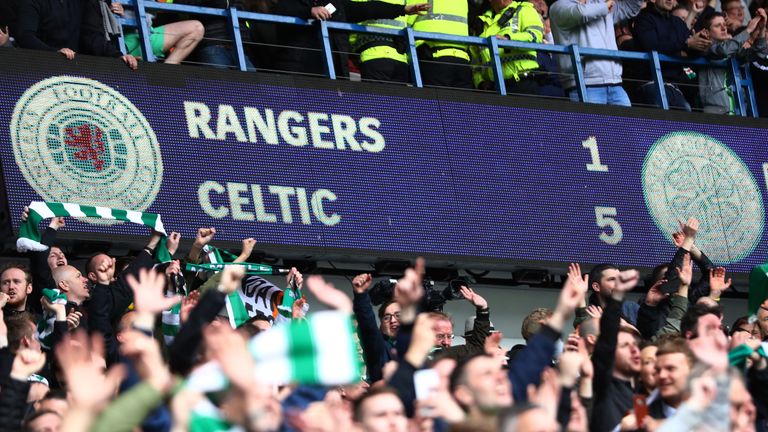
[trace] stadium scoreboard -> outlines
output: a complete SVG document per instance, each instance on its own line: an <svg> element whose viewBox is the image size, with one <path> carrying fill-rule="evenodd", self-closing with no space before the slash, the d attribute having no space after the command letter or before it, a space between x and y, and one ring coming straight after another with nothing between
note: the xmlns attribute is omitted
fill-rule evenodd
<svg viewBox="0 0 768 432"><path fill-rule="evenodd" d="M0 108L0 157L13 227L17 229L22 208L33 200L67 202L160 213L167 229L192 238L197 227L217 226L217 240L234 241L253 236L261 243L288 247L470 258L476 261L608 262L645 267L668 261L675 250L670 237L689 216L702 220L697 244L715 262L741 273L768 260L765 225L768 166L766 123L757 120L603 107L456 92L405 88L143 64L133 73L111 59L82 58L73 62L40 53L4 51L0 57L4 83ZM142 228L96 220L67 222L68 230L134 237Z"/></svg>

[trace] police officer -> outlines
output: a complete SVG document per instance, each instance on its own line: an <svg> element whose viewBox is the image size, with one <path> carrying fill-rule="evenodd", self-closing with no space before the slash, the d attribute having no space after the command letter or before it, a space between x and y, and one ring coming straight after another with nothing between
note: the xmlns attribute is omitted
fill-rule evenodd
<svg viewBox="0 0 768 432"><path fill-rule="evenodd" d="M363 79L370 80L405 82L410 82L410 70L408 66L408 58L405 48L406 44L404 38L396 38L380 35L352 33L348 38L353 52L359 53L360 71ZM374 27L387 28L399 30L406 28L408 24L408 19L404 14L393 19L386 19L382 18L363 21L358 24ZM407 0L380 0L384 2L405 7ZM368 2L368 0L352 0L356 2Z"/></svg>
<svg viewBox="0 0 768 432"><path fill-rule="evenodd" d="M434 41L416 40L423 83L427 85L448 87L473 88L469 53L466 46L462 44ZM429 0L432 9L427 13L412 16L409 20L414 31L438 33L457 36L468 36L468 4L466 0ZM417 0L408 0L409 4Z"/></svg>
<svg viewBox="0 0 768 432"><path fill-rule="evenodd" d="M532 3L524 0L490 0L491 8L479 17L483 25L483 31L480 37L495 36L502 39L525 42L542 43L544 28L541 18ZM536 51L523 49L501 48L500 53L501 66L508 93L525 94L538 94L538 85L533 74L538 67ZM477 47L473 50L476 66L473 78L477 86L481 88L488 88L494 80L490 49L483 47Z"/></svg>

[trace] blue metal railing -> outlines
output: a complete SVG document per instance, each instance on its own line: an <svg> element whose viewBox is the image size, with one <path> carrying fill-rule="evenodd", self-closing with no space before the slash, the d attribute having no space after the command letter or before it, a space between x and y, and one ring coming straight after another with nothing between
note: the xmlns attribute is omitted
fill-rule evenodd
<svg viewBox="0 0 768 432"><path fill-rule="evenodd" d="M637 60L650 62L651 75L654 79L663 109L668 110L669 105L664 88L661 63L669 63L694 66L704 66L730 69L735 89L735 102L741 116L758 117L754 90L748 64L742 65L734 58L718 61L708 61L702 58L694 60L663 55L656 52L641 52L617 51L584 47L541 44L503 40L494 37L484 38L468 36L457 36L415 31L411 28L393 29L330 21L319 21L319 32L327 76L331 79L336 79L330 35L330 30L381 35L404 38L408 45L409 60L414 87L423 87L415 43L417 39L457 43L489 47L491 54L491 67L494 73L496 89L500 95L507 95L499 52L499 48L514 48L539 51L569 56L572 62L577 93L580 101L584 100L586 93L583 64L583 57L618 60ZM293 17L240 11L235 8L221 9L142 0L118 0L122 4L133 7L137 19L121 19L122 25L129 27L135 27L139 33L144 59L151 62L156 61L149 40L150 30L147 19L147 11L164 11L223 17L228 19L237 67L242 71L246 71L246 58L240 34L240 20L245 20L302 26L317 26L313 19L308 21Z"/></svg>

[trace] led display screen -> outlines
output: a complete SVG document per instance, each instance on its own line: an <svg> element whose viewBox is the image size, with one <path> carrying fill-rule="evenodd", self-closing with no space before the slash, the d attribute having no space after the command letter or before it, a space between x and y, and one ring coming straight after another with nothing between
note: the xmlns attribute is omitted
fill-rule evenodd
<svg viewBox="0 0 768 432"><path fill-rule="evenodd" d="M521 105L517 99L433 91L294 79L144 64L134 73L110 59L82 59L78 64L54 57L0 53L3 87L0 108L0 155L14 229L23 206L34 200L80 203L160 213L167 229L191 238L198 226L217 226L217 239L235 241L251 236L266 244L333 249L379 251L502 260L605 262L649 267L668 260L674 250L670 234L690 215L702 220L697 245L715 261L741 273L766 260L765 203L767 163L765 125L756 121L707 123L716 118L691 115L645 118L638 111L585 108L573 104ZM135 225L105 225L103 221L68 222L69 230L131 236L143 232Z"/></svg>

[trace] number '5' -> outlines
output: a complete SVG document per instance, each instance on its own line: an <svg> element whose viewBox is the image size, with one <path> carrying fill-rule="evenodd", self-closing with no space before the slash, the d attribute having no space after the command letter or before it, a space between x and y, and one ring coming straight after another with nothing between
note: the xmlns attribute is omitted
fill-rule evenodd
<svg viewBox="0 0 768 432"><path fill-rule="evenodd" d="M615 218L617 215L617 211L615 207L610 207L596 206L595 208L596 224L601 228L610 228L611 232L602 231L599 235L600 240L611 245L616 245L622 240L623 232L619 223Z"/></svg>

